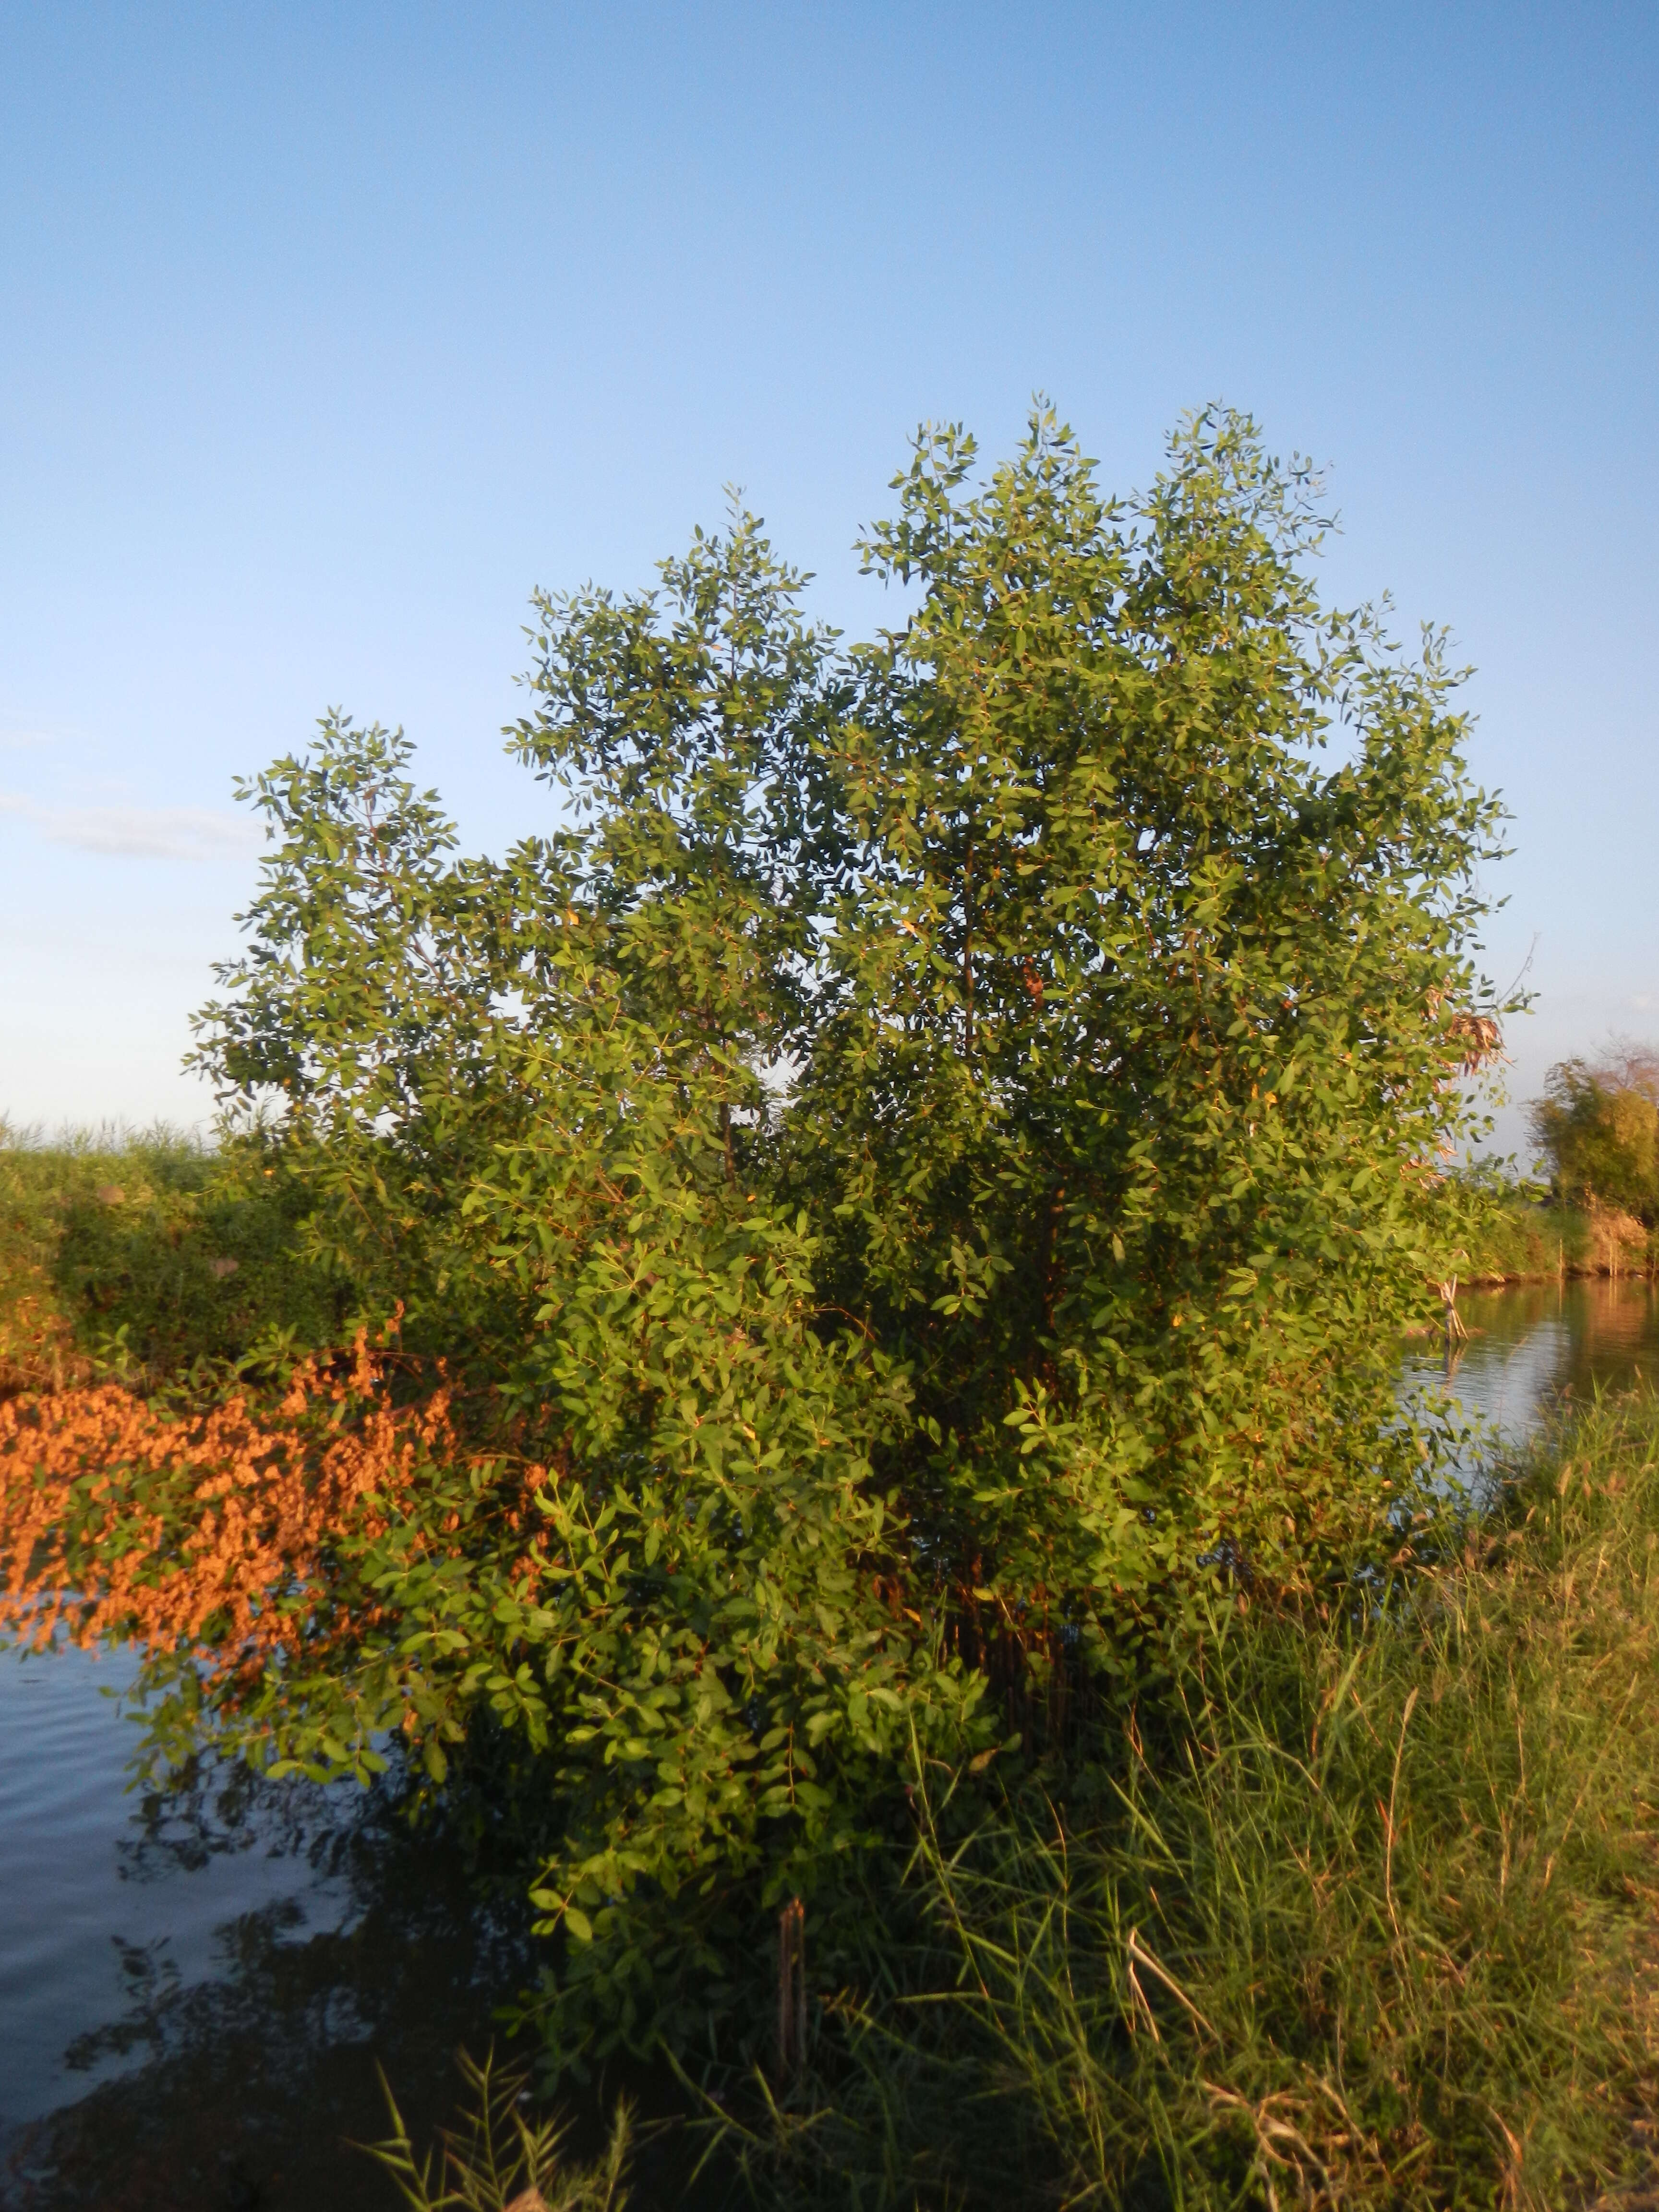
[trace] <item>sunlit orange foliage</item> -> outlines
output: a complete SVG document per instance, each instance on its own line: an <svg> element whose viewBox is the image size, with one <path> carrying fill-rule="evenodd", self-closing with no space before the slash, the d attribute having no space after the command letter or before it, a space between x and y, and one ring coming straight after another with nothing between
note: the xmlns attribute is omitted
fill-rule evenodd
<svg viewBox="0 0 1659 2212"><path fill-rule="evenodd" d="M409 1492L419 1468L452 1448L447 1394L441 1389L411 1409L390 1405L376 1360L361 1337L348 1372L303 1364L278 1402L261 1413L240 1394L188 1413L167 1413L114 1383L21 1396L0 1407L0 1626L39 1649L61 1631L80 1645L119 1636L149 1650L193 1655L217 1678L257 1671L268 1660L314 1642L329 1609L325 1571L329 1550L344 1535L372 1540Z"/></svg>

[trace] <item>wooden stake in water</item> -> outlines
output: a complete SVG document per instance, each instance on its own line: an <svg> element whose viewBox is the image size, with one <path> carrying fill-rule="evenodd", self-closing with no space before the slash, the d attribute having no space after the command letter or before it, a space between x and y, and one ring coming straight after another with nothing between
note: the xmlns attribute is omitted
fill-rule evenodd
<svg viewBox="0 0 1659 2212"><path fill-rule="evenodd" d="M798 1897L784 1906L779 1916L777 2051L779 2080L786 2085L798 2078L805 2058L806 2032L806 2000L804 1905Z"/></svg>
<svg viewBox="0 0 1659 2212"><path fill-rule="evenodd" d="M1468 1336L1468 1331L1456 1309L1457 1277L1454 1276L1437 1285L1443 1301L1446 1342L1449 1352L1454 1344L1465 1340Z"/></svg>

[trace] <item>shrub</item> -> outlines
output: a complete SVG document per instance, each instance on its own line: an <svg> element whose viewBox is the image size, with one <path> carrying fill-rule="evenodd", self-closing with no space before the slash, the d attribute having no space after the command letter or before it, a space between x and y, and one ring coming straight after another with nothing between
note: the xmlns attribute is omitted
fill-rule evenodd
<svg viewBox="0 0 1659 2212"><path fill-rule="evenodd" d="M910 1832L914 1755L988 1782L1000 1759L1063 1759L1080 1716L1217 1577L1295 1589L1344 1571L1416 1480L1428 1442L1400 1427L1392 1389L1395 1328L1423 1306L1437 1157L1470 1122L1459 1075L1492 1027L1472 951L1498 810L1467 781L1438 641L1407 663L1370 617L1323 611L1304 568L1320 532L1309 472L1273 462L1242 417L1195 417L1143 500L1109 504L1071 434L1040 412L1017 456L975 489L971 440L927 433L864 562L915 599L903 625L852 650L799 612L802 586L746 514L664 568L661 592L539 599L529 709L510 743L563 811L500 861L460 858L440 805L410 781L407 741L341 719L249 787L276 841L200 1046L234 1120L276 1110L268 1161L298 1193L298 1249L386 1347L383 1378L340 1414L373 1425L377 1390L452 1438L276 1575L266 1604L326 1622L318 1650L270 1649L255 1695L237 1670L209 1678L193 1718L277 1766L355 1765L386 1726L407 1726L434 1778L479 1715L516 1729L546 1763L563 1828L536 1893L567 1939L549 2014L562 2045L705 2035L769 1909L799 1893L821 1925L856 1907L860 1863ZM128 1504L142 1517L151 1486L208 1515L186 1462L137 1455ZM171 1662L184 1700L217 1620L208 1607L181 1625ZM321 1501L333 1447L316 1428L293 1463ZM121 1538L94 1532L72 1583Z"/></svg>

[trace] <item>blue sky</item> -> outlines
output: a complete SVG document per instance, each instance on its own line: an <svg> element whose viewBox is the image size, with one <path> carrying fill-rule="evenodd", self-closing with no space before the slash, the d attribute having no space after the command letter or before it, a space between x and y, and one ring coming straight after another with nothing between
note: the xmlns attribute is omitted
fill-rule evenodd
<svg viewBox="0 0 1659 2212"><path fill-rule="evenodd" d="M1516 813L1489 964L1505 983L1533 947L1539 1012L1511 1035L1522 1097L1552 1059L1620 1031L1659 1035L1659 717L1652 680L1659 376L1659 9L1632 7L753 5L110 5L11 0L0 21L0 1105L19 1122L202 1117L207 1103L177 1066L258 857L229 799L232 778L301 743L325 706L407 726L471 842L491 848L538 822L547 802L501 755L532 586L640 583L739 482L831 619L866 628L884 610L848 553L922 417L965 419L993 454L1016 437L1033 390L1051 392L1115 489L1146 482L1180 412L1217 398L1255 411L1273 444L1327 462L1345 527L1323 563L1334 599L1395 593L1401 633L1443 621L1473 663L1474 766Z"/></svg>

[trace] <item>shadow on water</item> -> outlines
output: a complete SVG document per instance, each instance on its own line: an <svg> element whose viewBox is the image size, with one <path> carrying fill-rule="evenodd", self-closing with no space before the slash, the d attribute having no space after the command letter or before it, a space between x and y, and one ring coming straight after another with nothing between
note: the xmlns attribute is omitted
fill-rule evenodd
<svg viewBox="0 0 1659 2212"><path fill-rule="evenodd" d="M258 1784L245 1771L223 1771L146 1804L117 1848L126 1883L168 1888L226 1860L283 1867L287 1886L222 1922L205 1960L180 1961L169 1935L111 1939L125 2002L112 2016L72 2038L62 2065L95 2087L11 2131L0 2203L52 2212L95 2204L109 2212L317 2212L396 2203L392 2184L346 2140L373 2140L386 2132L377 2066L385 2070L418 2138L452 2114L459 2085L453 2059L459 2045L482 2053L498 2035L492 2008L533 1977L527 1908L507 1885L482 1886L475 1855L445 1833L410 1826L386 1789L353 1795Z"/></svg>

